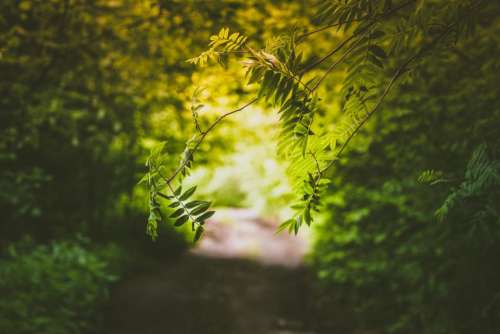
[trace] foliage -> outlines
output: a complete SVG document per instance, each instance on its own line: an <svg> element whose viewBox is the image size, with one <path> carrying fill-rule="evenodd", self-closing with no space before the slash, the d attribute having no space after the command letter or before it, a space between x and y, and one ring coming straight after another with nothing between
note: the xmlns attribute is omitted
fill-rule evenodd
<svg viewBox="0 0 500 334"><path fill-rule="evenodd" d="M485 7L481 2L467 1L461 3L436 1L427 3L410 1L325 1L319 6L317 20L321 28L299 35L294 28L289 34L273 39L263 49L255 49L244 35L236 32L229 35L229 28L224 28L210 38L209 49L187 61L194 64L204 65L211 59L218 61L220 55L227 55L235 51L246 58L243 62L249 84L259 83L258 95L243 107L223 115L228 116L262 99L278 109L282 128L278 151L291 162L290 172L298 197L297 203L292 206L296 211L294 217L282 224L281 229L297 232L303 223L310 224L313 219L313 214L320 206L321 190L328 182L325 174L335 164L350 142L378 109L401 77L406 76L424 63L430 53L436 54L448 52L457 41L469 38L478 23L479 13ZM313 123L320 110L318 89L333 69L343 71L345 75L339 95L342 116L334 131L322 129ZM299 45L311 35L334 27L348 35L330 51L319 59L304 59ZM200 132L201 138L189 141L180 168L191 167L191 158L202 140L219 123L219 119L204 132ZM332 58L337 57L318 77L311 77L310 73ZM171 182L179 173L178 169L166 179Z"/></svg>
<svg viewBox="0 0 500 334"><path fill-rule="evenodd" d="M0 91L0 207L3 217L0 227L0 247L27 233L42 241L84 230L94 239L127 239L128 253L146 247L158 256L171 252L183 239L172 231L192 231L196 239L200 237L214 200L187 178L198 163L212 168L229 161L223 153L240 147L242 127L233 121L228 134L220 125L239 113L257 107L277 118L277 154L284 163L295 200L283 199L295 211L279 228L296 233L302 225L315 224L316 242L312 259L329 297L337 293L353 308L360 327L398 333L494 333L498 327L499 302L497 259L499 250L499 154L498 43L500 6L495 1L475 0L451 1L437 0L213 1L156 1L10 0L0 3ZM252 138L272 146L275 131L259 125ZM240 189L261 187L260 185L231 185L224 190L224 197L244 198ZM139 222L149 209L147 233L158 241L153 245L135 236L145 227ZM281 194L270 181L261 191ZM135 187L146 162L142 187ZM39 256L53 258L50 246ZM246 150L256 161L263 156ZM238 161L250 168L254 161ZM268 171L256 174L270 178ZM7 297L5 305L16 302Z"/></svg>
<svg viewBox="0 0 500 334"><path fill-rule="evenodd" d="M146 195L134 189L143 170L148 151L155 143L168 140L170 155L182 153L184 141L188 139L189 102L192 66L184 61L193 49L199 49L200 41L207 39L217 17L237 27L241 25L241 6L226 7L223 3L202 4L191 2L185 4L156 1L131 1L101 2L76 0L34 1L28 0L18 1L10 0L0 3L0 88L3 98L0 104L0 203L4 218L0 224L0 243L16 240L27 233L43 240L81 231L95 238L114 238L115 225L142 224L142 220L135 218L144 215L147 209L137 203L145 200ZM224 145L215 138L211 143L215 147Z"/></svg>
<svg viewBox="0 0 500 334"><path fill-rule="evenodd" d="M142 45L125 42L134 40L138 30L125 32L129 23L117 24L117 18L107 12L107 6L98 8L81 1L4 1L0 6L0 27L2 42L0 65L3 74L0 83L4 98L1 103L0 147L9 159L2 159L2 193L0 205L5 215L1 225L2 238L15 239L28 232L44 239L70 231L86 230L95 235L103 232L103 221L117 217L114 208L117 196L128 192L135 182L141 156L137 139L144 120L139 110L149 103L138 87L151 88L127 79L130 74L130 62L148 72L155 61L146 61L139 51ZM144 8L124 4L113 9L119 12L129 12L135 16L147 18ZM136 95L129 94L135 89ZM21 209L29 205L31 209Z"/></svg>
<svg viewBox="0 0 500 334"><path fill-rule="evenodd" d="M119 272L108 267L108 262L118 262L118 249L110 246L93 250L88 248L88 241L82 240L76 243L67 241L55 242L46 246L35 246L29 239L10 246L5 258L0 259L0 289L2 297L0 301L0 332L5 333L87 333L97 331L102 315L102 309L109 297L109 287L111 283L117 280Z"/></svg>
<svg viewBox="0 0 500 334"><path fill-rule="evenodd" d="M500 185L500 161L491 159L488 154L487 145L483 144L475 149L467 165L463 182L447 196L443 204L436 212L437 217L441 220L445 219L448 214L459 205L464 205L468 200L484 196L493 193ZM484 202L483 205L488 212L498 219L498 215L495 211L494 203L490 203ZM479 218L489 214L485 211L476 209L475 216Z"/></svg>
<svg viewBox="0 0 500 334"><path fill-rule="evenodd" d="M332 291L339 291L355 310L360 327L380 329L389 332L449 333L494 332L498 325L498 271L494 269L498 245L498 121L498 50L495 35L498 31L499 4L485 1L379 1L348 0L344 1L318 1L316 27L288 27L288 33L272 37L263 47L251 37L237 47L236 57L245 69L250 91L257 85L255 97L241 107L222 115L204 131L199 131L201 141L225 118L255 103L275 108L280 118L279 154L288 162L288 170L297 198L292 207L296 213L279 228L297 232L301 225L312 223L316 211L321 213L314 259L320 277ZM209 43L209 49L189 62L203 65L210 60L209 53L217 52L217 57L233 55L231 50L216 49ZM223 28L211 41L228 39L228 28ZM326 38L315 44L323 33L335 36L333 45ZM329 45L329 49L320 53L313 50L316 45ZM179 168L165 177L170 182L179 175ZM187 143L190 157L198 148Z"/></svg>
<svg viewBox="0 0 500 334"><path fill-rule="evenodd" d="M147 183L150 190L150 215L148 219L147 232L155 240L158 236L158 223L163 221L163 216L159 200L161 198L168 201L168 205L173 211L169 216L169 218L175 219L174 226L178 227L183 225L188 222L191 222L192 230L195 232L194 237L195 242L200 238L204 230L203 226L206 219L210 218L215 212L213 211L207 211L211 204L210 202L197 200L189 200L196 190L196 185L184 191L181 184L174 190L169 180L162 174L165 168L165 157L162 153L165 143L163 143L153 149L146 163L150 171L143 177L142 181ZM182 163L177 172L186 174L188 166L192 160L191 152L189 148ZM172 195L168 195L162 192L164 187L169 189Z"/></svg>
<svg viewBox="0 0 500 334"><path fill-rule="evenodd" d="M212 35L210 38L211 42L209 43L210 49L204 52L200 55L194 58L188 59L187 62L197 65L203 66L206 65L209 59L221 62L221 54L232 52L236 52L243 47L247 39L247 37L239 34L238 32L234 32L229 35L229 28L222 28L218 35Z"/></svg>
<svg viewBox="0 0 500 334"><path fill-rule="evenodd" d="M498 298L500 273L496 264L500 238L499 219L498 152L499 100L495 92L499 77L490 71L498 66L498 51L493 37L500 27L492 17L498 14L498 6L491 6L488 14L483 13L483 22L474 38L455 43L448 52L441 52L437 58L425 60L401 86L398 94L389 96L385 112L374 115L373 126L365 128L354 142L354 146L335 169L332 185L325 196L326 208L322 222L317 228L315 250L312 258L320 278L325 283L324 294L337 302L341 300L354 308L358 327L382 330L389 333L495 333L500 323Z"/></svg>

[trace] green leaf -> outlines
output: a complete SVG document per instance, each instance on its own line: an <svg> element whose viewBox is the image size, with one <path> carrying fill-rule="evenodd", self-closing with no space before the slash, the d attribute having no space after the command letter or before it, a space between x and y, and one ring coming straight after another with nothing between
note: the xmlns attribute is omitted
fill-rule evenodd
<svg viewBox="0 0 500 334"><path fill-rule="evenodd" d="M383 68L384 66L382 62L376 57L371 54L369 54L367 59L372 63L380 68Z"/></svg>
<svg viewBox="0 0 500 334"><path fill-rule="evenodd" d="M376 39L384 36L385 34L384 32L380 30L378 30L374 31L374 32L370 34L370 39Z"/></svg>
<svg viewBox="0 0 500 334"><path fill-rule="evenodd" d="M158 192L157 191L157 195L165 199L166 199L170 200L174 198L173 196L162 194L164 193Z"/></svg>
<svg viewBox="0 0 500 334"><path fill-rule="evenodd" d="M312 219L309 208L306 208L304 211L303 218L304 216L304 220L309 227L310 223L311 225Z"/></svg>
<svg viewBox="0 0 500 334"><path fill-rule="evenodd" d="M209 202L196 200L194 201L189 202L185 205L186 207L187 208L193 208L204 203L208 203Z"/></svg>
<svg viewBox="0 0 500 334"><path fill-rule="evenodd" d="M172 214L168 217L173 218L180 216L185 211L184 208L180 208L178 209L172 213Z"/></svg>
<svg viewBox="0 0 500 334"><path fill-rule="evenodd" d="M152 211L151 209L150 214L148 218L148 221L157 221L159 218L153 210Z"/></svg>
<svg viewBox="0 0 500 334"><path fill-rule="evenodd" d="M370 23L372 23L368 20L360 23L356 28L353 33L355 35L359 35L363 33L368 29L370 28Z"/></svg>
<svg viewBox="0 0 500 334"><path fill-rule="evenodd" d="M331 183L331 180L330 179L322 178L318 183L318 185L327 185Z"/></svg>
<svg viewBox="0 0 500 334"><path fill-rule="evenodd" d="M203 232L204 232L204 228L202 226L198 226L195 233L194 238L194 242L197 242L200 238Z"/></svg>
<svg viewBox="0 0 500 334"><path fill-rule="evenodd" d="M180 202L173 202L169 205L167 206L170 208L174 208L179 206L180 204Z"/></svg>
<svg viewBox="0 0 500 334"><path fill-rule="evenodd" d="M206 211L209 207L211 203L209 202L205 202L191 211L191 214L194 215L198 215Z"/></svg>
<svg viewBox="0 0 500 334"><path fill-rule="evenodd" d="M304 203L300 202L301 203L297 203L291 206L292 209L296 210L300 210L304 208L305 207Z"/></svg>
<svg viewBox="0 0 500 334"><path fill-rule="evenodd" d="M376 45L370 45L369 50L370 52L379 58L385 59L387 56L384 50L380 47Z"/></svg>
<svg viewBox="0 0 500 334"><path fill-rule="evenodd" d="M190 188L182 194L179 198L179 200L185 200L189 198L195 191L196 190L196 186L194 186Z"/></svg>
<svg viewBox="0 0 500 334"><path fill-rule="evenodd" d="M184 215L182 216L175 221L174 225L177 226L181 226L186 223L189 217L187 216L189 215Z"/></svg>
<svg viewBox="0 0 500 334"><path fill-rule="evenodd" d="M293 226L293 230L295 235L297 234L302 223L302 219L301 216L297 216L295 219L295 224L291 225Z"/></svg>
<svg viewBox="0 0 500 334"><path fill-rule="evenodd" d="M173 192L175 196L176 195L177 196L181 193L182 189L182 185L178 185L180 186Z"/></svg>
<svg viewBox="0 0 500 334"><path fill-rule="evenodd" d="M137 184L141 184L146 182L148 181L150 177L150 173L146 173L139 181Z"/></svg>
<svg viewBox="0 0 500 334"><path fill-rule="evenodd" d="M197 112L205 106L203 104L199 104L199 105L192 106L191 109L193 112Z"/></svg>
<svg viewBox="0 0 500 334"><path fill-rule="evenodd" d="M215 211L207 211L196 218L196 221L200 222L205 220L209 218L215 214Z"/></svg>
<svg viewBox="0 0 500 334"><path fill-rule="evenodd" d="M156 219L148 219L147 228L146 232L152 239L154 241L157 239L158 235L158 233L157 228L158 228Z"/></svg>
<svg viewBox="0 0 500 334"><path fill-rule="evenodd" d="M279 233L288 228L289 228L290 224L293 224L294 222L293 218L288 220L279 225L278 229L277 229L276 233Z"/></svg>
<svg viewBox="0 0 500 334"><path fill-rule="evenodd" d="M166 144L166 141L163 141L154 147L151 151L151 156L155 156L160 154L163 150Z"/></svg>

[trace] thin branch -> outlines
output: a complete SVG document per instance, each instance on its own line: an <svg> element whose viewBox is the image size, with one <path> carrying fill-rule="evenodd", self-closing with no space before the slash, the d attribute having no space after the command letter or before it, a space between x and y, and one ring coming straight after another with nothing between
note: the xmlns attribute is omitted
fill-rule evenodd
<svg viewBox="0 0 500 334"><path fill-rule="evenodd" d="M314 152L310 152L310 154L313 158L315 162L316 168L319 176L321 176L321 170L319 162L316 157L315 153Z"/></svg>
<svg viewBox="0 0 500 334"><path fill-rule="evenodd" d="M326 77L330 74L332 70L346 58L349 54L353 52L355 48L359 45L360 41L359 39L358 42L353 44L338 60L331 64L324 74L323 75L316 83L311 90L314 92L319 86Z"/></svg>
<svg viewBox="0 0 500 334"><path fill-rule="evenodd" d="M301 80L301 78L297 76L290 71L290 74L288 74L289 77L296 81L300 84L307 90L309 94L312 94L313 92L313 90L305 83Z"/></svg>
<svg viewBox="0 0 500 334"><path fill-rule="evenodd" d="M297 37L297 43L300 43L304 39L311 35L318 33L333 27L337 27L343 24L347 23L347 21L343 22L339 22L332 24L327 25L321 28L308 32L305 33ZM359 21L357 20L353 20L353 22L355 21Z"/></svg>
<svg viewBox="0 0 500 334"><path fill-rule="evenodd" d="M244 50L233 50L231 51L216 51L214 52L220 55L229 54L247 54L251 52Z"/></svg>
<svg viewBox="0 0 500 334"><path fill-rule="evenodd" d="M370 17L366 16L362 17L364 18L355 19L350 21L345 21L333 23L309 32L305 32L305 33L297 37L297 43L299 43L304 39L311 35L321 32L330 28L337 27L347 23L353 22L357 22L362 21ZM374 17L373 20L376 21L376 20L381 18L385 18L391 15L412 3L416 1L414 0L410 0L392 9L385 13L381 13L378 17Z"/></svg>
<svg viewBox="0 0 500 334"><path fill-rule="evenodd" d="M207 129L203 132L193 148L193 149L189 150L189 155L174 172L169 178L164 181L169 185L181 171L185 168L187 163L189 159L193 154L199 147L209 132L213 130L223 119L227 117L243 110L254 103L259 99L255 98L248 102L244 105L236 109L219 116Z"/></svg>
<svg viewBox="0 0 500 334"><path fill-rule="evenodd" d="M196 221L193 217L191 213L188 209L184 203L185 202L181 200L179 196L175 194L175 192L170 183L171 182L167 182L167 185L172 195L177 201L181 206L185 213L187 213L188 218L192 223L192 229L194 232L194 225Z"/></svg>
<svg viewBox="0 0 500 334"><path fill-rule="evenodd" d="M323 62L329 58L341 49L350 41L356 36L353 34L348 38L341 43L318 61L308 66L299 73L302 74L310 70ZM364 35L371 30L370 29L379 19L388 17L415 1L416 0L411 0L404 3L399 6L392 9L387 12L373 18L371 23L366 27L366 31L361 35ZM308 35L325 30L332 27L338 26L347 22L337 22L339 23L332 24L322 28L300 36L299 35L298 39L302 38L304 35Z"/></svg>
<svg viewBox="0 0 500 334"><path fill-rule="evenodd" d="M307 72L318 65L319 65L341 49L350 41L356 36L353 35L348 38L342 42L327 54L323 57L314 63L309 65L303 69L301 70L300 74L303 74Z"/></svg>
<svg viewBox="0 0 500 334"><path fill-rule="evenodd" d="M424 47L418 52L409 58L397 69L387 85L384 91L375 105L370 112L368 112L361 122L357 124L355 128L344 143L342 145L339 150L335 156L321 171L320 176L324 173L335 163L351 141L364 125L379 108L394 85L401 75L405 73L408 69L407 66L418 58L424 53L431 49L435 46L437 42L446 36L451 30L456 23L456 22L452 24L439 36L430 44L426 47Z"/></svg>
<svg viewBox="0 0 500 334"><path fill-rule="evenodd" d="M342 145L340 149L333 159L322 169L320 175L324 174L338 159L350 142L359 131L375 112L377 111L387 95L398 78L403 74L406 67L410 62L407 62L397 70L389 82L380 98L379 99L373 109L369 112L367 114L360 123L358 123L347 139ZM411 59L413 60L413 56Z"/></svg>

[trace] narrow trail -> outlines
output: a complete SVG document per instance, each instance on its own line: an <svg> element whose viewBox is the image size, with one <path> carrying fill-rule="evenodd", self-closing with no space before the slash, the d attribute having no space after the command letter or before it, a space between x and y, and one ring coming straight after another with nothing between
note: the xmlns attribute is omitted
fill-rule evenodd
<svg viewBox="0 0 500 334"><path fill-rule="evenodd" d="M196 248L175 261L158 267L155 272L142 274L130 278L117 287L113 293L111 309L108 318L108 334L230 334L234 333L305 334L317 333L308 319L307 272L302 265L302 259L307 249L307 235L292 236L285 233L275 234L277 223L261 219L249 210L233 209L219 212L207 225L206 235Z"/></svg>

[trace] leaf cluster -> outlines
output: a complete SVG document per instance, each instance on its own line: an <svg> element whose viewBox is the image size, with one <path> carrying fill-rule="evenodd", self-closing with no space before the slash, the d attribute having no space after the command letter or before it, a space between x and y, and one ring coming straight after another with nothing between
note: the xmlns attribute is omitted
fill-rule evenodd
<svg viewBox="0 0 500 334"><path fill-rule="evenodd" d="M211 60L222 64L223 59L221 56L225 54L238 51L245 46L246 40L247 42L247 37L237 32L230 33L228 28L222 28L219 33L210 37L209 49L203 52L199 55L193 58L188 59L187 62L196 65L200 66L204 66Z"/></svg>
<svg viewBox="0 0 500 334"><path fill-rule="evenodd" d="M298 37L294 29L288 36L273 39L265 49L255 49L248 45L246 37L236 32L230 34L229 28L222 28L218 34L210 37L209 49L188 62L198 65L205 65L210 58L220 62L220 55L236 52L241 52L248 56L243 62L249 84L257 83L259 87L257 99L270 103L278 109L281 127L278 146L279 153L290 161L289 173L300 186L294 187L301 202L293 207L297 212L293 219L286 222L281 227L295 231L305 222L308 226L312 221L311 212L317 211L322 190L326 185L326 172L338 159L352 139L379 108L400 77L412 71L430 51L440 52L450 45L450 40L472 30L473 18L467 19L477 4L471 1L465 4L449 3L433 3L426 7L421 1L360 0L344 0L340 1L323 1L318 8L317 21L321 27ZM339 94L339 102L341 113L334 130L326 133L317 132L314 123L321 107L317 89L334 69L345 76ZM306 36L336 27L347 37L317 61L304 60L300 46ZM193 154L197 147L198 140L195 136L192 141L193 145L188 144L179 168L175 174L185 175L191 165ZM198 132L204 137L208 133L200 130L197 115L199 105L194 104L192 112ZM309 71L322 70L322 75L303 82Z"/></svg>
<svg viewBox="0 0 500 334"><path fill-rule="evenodd" d="M480 144L474 151L467 165L463 181L454 189L449 194L439 209L435 213L439 220L444 220L448 216L453 209L460 205L464 205L470 199L483 197L495 188L500 186L500 161L491 158L486 144ZM483 209L475 213L479 216L484 215ZM486 207L484 210L489 210Z"/></svg>
<svg viewBox="0 0 500 334"><path fill-rule="evenodd" d="M158 234L158 224L162 223L165 219L162 210L163 205L169 209L174 210L168 215L168 219L174 220L174 226L180 227L189 222L191 223L191 228L194 233L194 241L197 241L201 236L204 230L205 221L216 212L207 210L211 207L211 202L190 199L196 190L196 185L182 192L182 183L174 190L169 179L165 176L167 171L164 163L168 156L163 152L166 143L164 142L152 149L146 163L149 170L141 180L140 183L147 182L149 190L149 210L150 212L147 224L147 233L153 240L157 238ZM192 160L191 150L188 145L184 154L184 159L190 159L187 161L181 159L182 168L178 169L178 175L186 174Z"/></svg>

